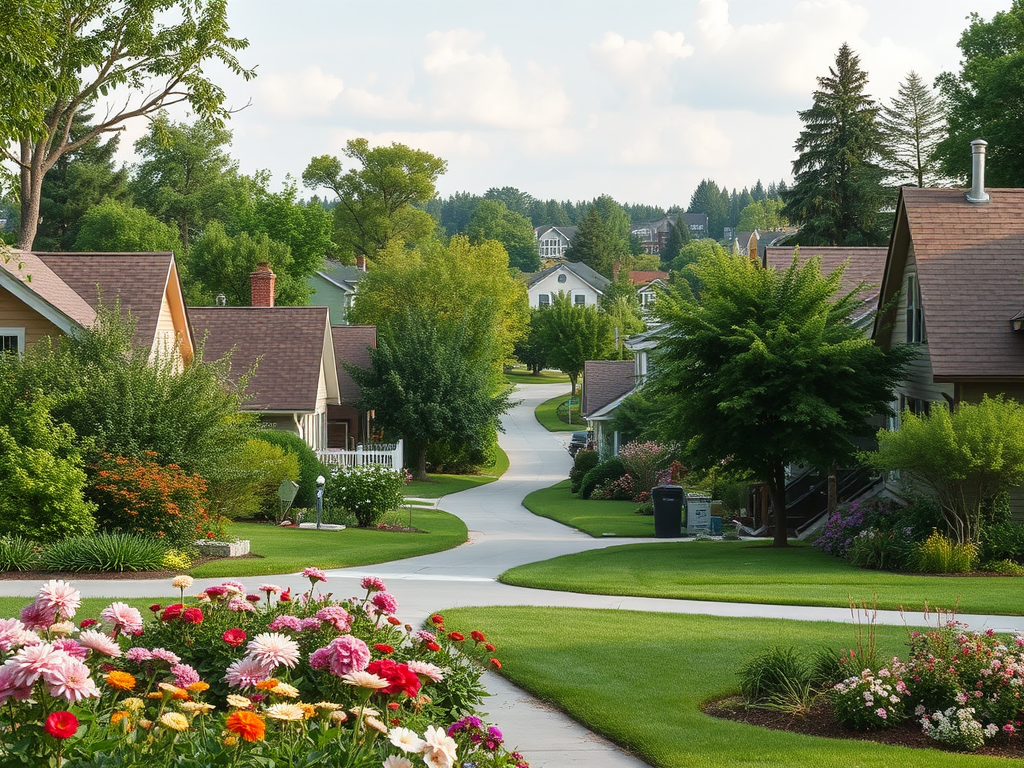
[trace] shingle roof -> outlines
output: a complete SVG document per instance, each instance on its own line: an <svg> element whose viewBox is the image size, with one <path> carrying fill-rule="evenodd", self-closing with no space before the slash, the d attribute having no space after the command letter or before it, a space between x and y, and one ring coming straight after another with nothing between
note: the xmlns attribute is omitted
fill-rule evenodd
<svg viewBox="0 0 1024 768"><path fill-rule="evenodd" d="M92 324L95 319L95 310L66 282L35 253L14 250L10 262L6 262L4 258L0 258L0 269L11 275L44 303L81 327L86 327Z"/></svg>
<svg viewBox="0 0 1024 768"><path fill-rule="evenodd" d="M581 412L585 418L631 391L635 385L635 365L633 360L623 360L619 361L586 361L584 366Z"/></svg>
<svg viewBox="0 0 1024 768"><path fill-rule="evenodd" d="M600 292L612 282L606 277L582 262L561 262L544 270L534 273L525 276L527 286L532 286L549 275L559 270L565 269L570 271Z"/></svg>
<svg viewBox="0 0 1024 768"><path fill-rule="evenodd" d="M317 272L321 276L335 284L347 284L351 286L361 280L366 276L366 272L357 266L353 265L344 265L332 260L325 260L324 264Z"/></svg>
<svg viewBox="0 0 1024 768"><path fill-rule="evenodd" d="M233 380L243 374L259 359L255 375L250 379L246 393L250 398L244 406L249 410L272 411L315 411L328 315L327 307L189 307L189 314L194 336L199 343L205 337L204 359L219 360L234 349L231 358Z"/></svg>
<svg viewBox="0 0 1024 768"><path fill-rule="evenodd" d="M841 290L844 294L854 290L862 283L869 285L861 294L863 300L873 305L877 298L884 273L888 249L883 247L829 247L803 246L799 249L799 261L801 265L813 257L821 257L821 274L828 275L848 261L841 283ZM792 263L795 247L789 246L768 247L765 252L765 264L769 268L785 271Z"/></svg>
<svg viewBox="0 0 1024 768"><path fill-rule="evenodd" d="M129 310L136 322L135 338L138 343L149 347L153 345L174 255L167 253L40 253L36 254L56 275L95 310L99 308L101 302L110 308L119 300L122 310Z"/></svg>
<svg viewBox="0 0 1024 768"><path fill-rule="evenodd" d="M376 348L376 327L364 325L336 325L331 327L336 361L341 403L351 404L358 400L361 394L360 389L342 363L346 363L365 369L371 367L370 348Z"/></svg>
<svg viewBox="0 0 1024 768"><path fill-rule="evenodd" d="M669 276L668 272L652 270L633 270L629 272L629 280L634 285L645 285L657 279L667 280Z"/></svg>
<svg viewBox="0 0 1024 768"><path fill-rule="evenodd" d="M938 381L1024 378L1024 334L1011 331L1010 321L1024 306L1024 189L989 189L990 202L982 204L968 203L962 189L927 189L903 187L897 207L897 217L882 295L883 304L901 290L907 255L913 253L917 266L927 343L934 378Z"/></svg>

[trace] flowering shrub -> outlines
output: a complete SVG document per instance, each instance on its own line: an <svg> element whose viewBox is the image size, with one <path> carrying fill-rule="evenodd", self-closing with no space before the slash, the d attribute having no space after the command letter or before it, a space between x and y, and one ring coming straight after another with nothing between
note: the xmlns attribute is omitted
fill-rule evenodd
<svg viewBox="0 0 1024 768"><path fill-rule="evenodd" d="M629 475L623 475L621 477L598 484L591 492L590 497L591 500L629 500L634 498L634 479Z"/></svg>
<svg viewBox="0 0 1024 768"><path fill-rule="evenodd" d="M890 666L881 668L876 674L867 668L858 676L853 676L835 685L832 691L833 708L837 721L846 727L862 731L887 727L905 719L904 697L908 689L902 678L904 666L895 658Z"/></svg>
<svg viewBox="0 0 1024 768"><path fill-rule="evenodd" d="M164 466L154 461L155 453L147 451L144 459L104 454L92 469L88 496L99 506L95 516L100 529L110 532L123 532L159 536L173 546L189 546L199 539L223 536L219 522L211 518L205 507L205 482L199 475L188 475L175 463Z"/></svg>
<svg viewBox="0 0 1024 768"><path fill-rule="evenodd" d="M399 508L403 501L402 491L407 481L407 474L402 470L393 470L377 465L365 465L352 467L333 467L324 490L324 507L328 512L344 510L354 515L359 526L365 527L377 524L386 514Z"/></svg>
<svg viewBox="0 0 1024 768"><path fill-rule="evenodd" d="M845 557L855 537L867 527L867 509L858 502L854 501L848 505L839 505L833 513L829 515L824 524L820 535L813 541L813 546L826 553L839 557Z"/></svg>
<svg viewBox="0 0 1024 768"><path fill-rule="evenodd" d="M669 457L669 448L659 443L651 441L642 442L632 441L621 447L618 455L627 471L633 479L635 492L650 492L653 487L658 484L657 474L660 470L664 469Z"/></svg>
<svg viewBox="0 0 1024 768"><path fill-rule="evenodd" d="M920 718L924 732L934 739L960 751L973 751L984 745L986 737L990 738L1000 731L994 724L984 727L974 718L975 710L969 707L951 707L943 711L937 711L930 715L925 714Z"/></svg>
<svg viewBox="0 0 1024 768"><path fill-rule="evenodd" d="M884 531L871 527L863 530L851 540L846 554L849 561L857 567L884 570L904 570L908 564L914 545L911 528L896 528Z"/></svg>
<svg viewBox="0 0 1024 768"><path fill-rule="evenodd" d="M500 731L479 721L472 709L480 700L479 667L472 658L495 652L482 633L445 632L442 616L432 617L432 630L415 630L393 616L398 603L378 578L363 579L364 595L336 602L316 590L327 577L317 568L307 568L310 590L295 597L277 585L264 584L254 591L232 580L186 598L192 579L181 575L171 583L180 590L180 602L152 606L148 623L134 607L116 601L101 612L99 620L72 621L82 601L77 590L63 581L49 581L18 619L0 619L0 732L19 736L0 739L0 764L78 767L105 765L135 768L154 766L265 765L413 768L414 764L437 768L473 765L500 768L528 768L521 756L505 748Z"/></svg>

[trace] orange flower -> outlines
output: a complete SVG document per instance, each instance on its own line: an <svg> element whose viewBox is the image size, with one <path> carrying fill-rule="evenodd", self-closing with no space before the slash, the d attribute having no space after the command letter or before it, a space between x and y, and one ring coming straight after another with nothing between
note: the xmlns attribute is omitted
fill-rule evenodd
<svg viewBox="0 0 1024 768"><path fill-rule="evenodd" d="M239 736L246 741L252 742L264 739L266 726L262 718L255 714L246 710L236 710L229 715L226 721L226 727L228 731Z"/></svg>
<svg viewBox="0 0 1024 768"><path fill-rule="evenodd" d="M133 690L136 684L136 678L131 674L123 671L113 670L107 676L105 680L108 685L116 690L123 691L128 691Z"/></svg>
<svg viewBox="0 0 1024 768"><path fill-rule="evenodd" d="M276 678L271 678L260 682L256 684L256 688L260 690L270 690L278 686L279 682Z"/></svg>
<svg viewBox="0 0 1024 768"><path fill-rule="evenodd" d="M110 723L111 725L115 725L123 720L126 722L126 726L130 727L130 713L124 710L112 712Z"/></svg>
<svg viewBox="0 0 1024 768"><path fill-rule="evenodd" d="M210 688L209 684L203 681L198 681L187 686L186 690L190 692L199 693L204 692Z"/></svg>

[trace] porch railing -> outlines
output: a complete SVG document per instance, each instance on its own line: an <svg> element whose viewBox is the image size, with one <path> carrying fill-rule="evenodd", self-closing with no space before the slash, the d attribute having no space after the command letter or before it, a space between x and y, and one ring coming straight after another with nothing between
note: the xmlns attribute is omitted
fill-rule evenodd
<svg viewBox="0 0 1024 768"><path fill-rule="evenodd" d="M322 462L328 465L359 466L374 464L394 469L401 469L404 465L404 448L403 439L394 444L381 444L357 445L356 450L330 449L318 452L318 456Z"/></svg>

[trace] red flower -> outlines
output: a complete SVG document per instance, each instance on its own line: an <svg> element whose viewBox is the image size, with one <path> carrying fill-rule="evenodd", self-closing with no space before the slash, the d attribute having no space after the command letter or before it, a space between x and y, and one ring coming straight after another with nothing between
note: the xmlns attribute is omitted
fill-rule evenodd
<svg viewBox="0 0 1024 768"><path fill-rule="evenodd" d="M393 711L398 710L400 706L398 702L389 702L387 705L388 709Z"/></svg>
<svg viewBox="0 0 1024 768"><path fill-rule="evenodd" d="M56 711L49 714L44 725L44 730L50 735L60 739L68 739L75 735L79 726L79 722L76 716L72 713L68 711Z"/></svg>
<svg viewBox="0 0 1024 768"><path fill-rule="evenodd" d="M388 616L387 619L388 623L392 624L393 626L397 626L401 624L401 620L394 616Z"/></svg>
<svg viewBox="0 0 1024 768"><path fill-rule="evenodd" d="M222 640L229 645L236 647L245 642L247 638L245 631L239 628L233 628L226 630L222 636Z"/></svg>
<svg viewBox="0 0 1024 768"><path fill-rule="evenodd" d="M291 602L290 591L290 587L281 593L279 597L279 601L284 603Z"/></svg>
<svg viewBox="0 0 1024 768"><path fill-rule="evenodd" d="M499 669L503 668L499 660L495 658L492 658L489 660L491 664L495 666L495 668Z"/></svg>
<svg viewBox="0 0 1024 768"><path fill-rule="evenodd" d="M477 643L484 642L486 637L480 632L476 630L472 630L470 635L473 640Z"/></svg>
<svg viewBox="0 0 1024 768"><path fill-rule="evenodd" d="M440 614L436 614L431 617L431 622L439 626L443 624L443 618Z"/></svg>
<svg viewBox="0 0 1024 768"><path fill-rule="evenodd" d="M394 652L394 648L390 645L383 643L379 643L374 645L375 650L385 655L390 654Z"/></svg>
<svg viewBox="0 0 1024 768"><path fill-rule="evenodd" d="M85 629L94 626L99 622L95 619L83 619L79 625L81 629Z"/></svg>
<svg viewBox="0 0 1024 768"><path fill-rule="evenodd" d="M163 612L160 617L162 621L167 622L180 617L185 606L179 603L170 605L163 609Z"/></svg>
<svg viewBox="0 0 1024 768"><path fill-rule="evenodd" d="M458 632L453 631L448 633L448 638L454 641L465 641L465 636Z"/></svg>
<svg viewBox="0 0 1024 768"><path fill-rule="evenodd" d="M427 641L426 646L430 651L435 652L440 651L440 646L436 643L432 641Z"/></svg>
<svg viewBox="0 0 1024 768"><path fill-rule="evenodd" d="M389 685L378 692L384 695L390 695L404 691L410 697L416 696L421 686L419 678L406 664L398 663L390 659L379 659L372 662L367 666L366 671L388 681Z"/></svg>
<svg viewBox="0 0 1024 768"><path fill-rule="evenodd" d="M162 607L160 604L153 604L149 606L149 608L153 613L158 613L161 611Z"/></svg>
<svg viewBox="0 0 1024 768"><path fill-rule="evenodd" d="M181 615L182 620L188 623L195 624L197 625L202 623L204 617L200 608L196 607L189 607L184 610Z"/></svg>
<svg viewBox="0 0 1024 768"><path fill-rule="evenodd" d="M496 648L493 644L489 643L485 643L485 649L489 652L493 652L497 649Z"/></svg>

